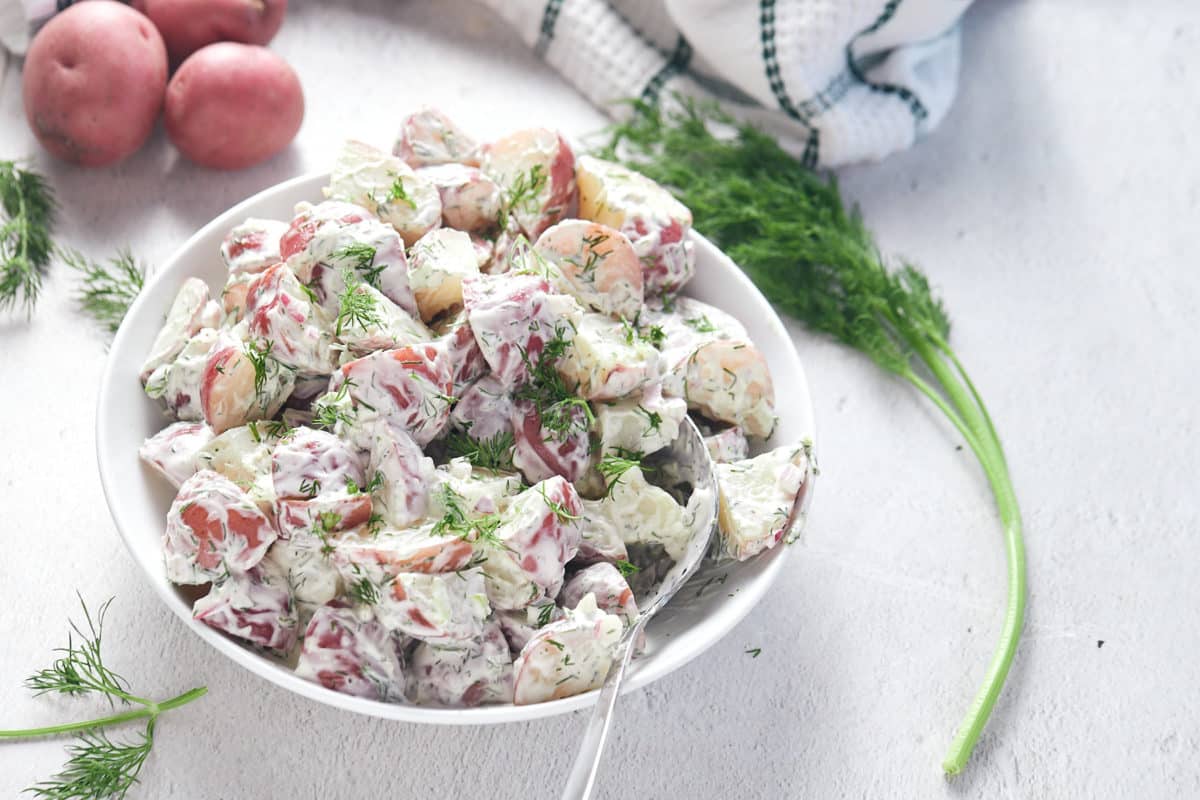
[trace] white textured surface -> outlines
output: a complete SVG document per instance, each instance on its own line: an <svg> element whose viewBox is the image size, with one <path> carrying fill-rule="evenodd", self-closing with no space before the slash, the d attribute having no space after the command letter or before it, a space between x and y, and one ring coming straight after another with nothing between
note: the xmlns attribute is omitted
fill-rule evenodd
<svg viewBox="0 0 1200 800"><path fill-rule="evenodd" d="M962 95L939 132L910 152L843 176L886 249L917 259L940 288L958 322L954 341L988 399L1008 448L1027 519L1031 590L1029 622L1010 683L969 773L947 783L937 765L990 653L1002 609L1003 559L989 497L972 459L924 403L861 359L795 328L814 392L823 470L806 544L757 612L703 658L623 702L603 781L602 797L1156 797L1200 794L1198 511L1196 334L1200 295L1193 245L1200 201L1200 166L1190 142L1199 126L1200 12L1182 1L1097 12L1086 2L1009 3L992 0L967 14ZM227 798L382 796L555 797L584 719L575 716L501 728L437 729L365 719L304 701L248 675L182 628L152 594L115 535L100 493L92 452L94 399L103 359L103 338L72 310L71 277L57 270L34 320L1 318L0 509L6 545L0 564L0 726L33 725L81 713L87 702L28 698L19 682L60 644L77 589L92 602L117 594L107 644L112 661L149 693L166 694L206 681L210 696L164 719L138 797ZM163 260L186 235L233 202L291 175L323 166L330 148L347 133L385 144L404 109L434 101L483 137L536 121L582 134L601 123L597 113L470 4L374 1L331 5L297 2L276 46L300 71L310 105L304 130L289 154L235 176L205 172L178 161L161 135L131 161L110 170L81 172L37 158L64 199L62 238L96 255L127 243L149 261ZM8 797L62 763L62 741L0 745L0 796ZM18 80L11 70L0 93L0 156L36 152L20 114Z"/></svg>

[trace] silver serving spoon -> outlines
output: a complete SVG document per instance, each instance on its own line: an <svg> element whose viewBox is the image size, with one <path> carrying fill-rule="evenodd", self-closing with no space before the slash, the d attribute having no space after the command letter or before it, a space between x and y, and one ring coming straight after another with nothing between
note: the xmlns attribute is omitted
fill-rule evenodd
<svg viewBox="0 0 1200 800"><path fill-rule="evenodd" d="M621 684L638 640L647 624L668 602L698 569L709 550L717 519L718 500L714 466L700 432L690 418L685 417L678 435L669 448L668 458L678 472L678 478L694 487L687 507L691 522L690 537L685 553L670 569L656 589L649 595L634 624L624 632L615 649L613 661L599 695L562 795L563 800L586 800L591 796Z"/></svg>

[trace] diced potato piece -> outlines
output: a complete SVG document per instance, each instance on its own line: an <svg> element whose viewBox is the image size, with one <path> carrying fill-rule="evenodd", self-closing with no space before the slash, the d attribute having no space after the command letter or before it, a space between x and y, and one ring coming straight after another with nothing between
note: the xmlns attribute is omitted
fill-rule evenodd
<svg viewBox="0 0 1200 800"><path fill-rule="evenodd" d="M435 574L456 572L467 567L473 556L473 544L458 536L432 534L432 524L420 528L401 530L383 530L374 535L363 532L344 537L337 544L332 558L349 583L365 577L377 586L382 586L401 573L418 573Z"/></svg>
<svg viewBox="0 0 1200 800"><path fill-rule="evenodd" d="M318 609L306 629L301 654L295 672L300 676L334 690L350 695L389 702L398 702L404 698L405 682L397 642L385 627L368 615L360 616L354 609L331 603Z"/></svg>
<svg viewBox="0 0 1200 800"><path fill-rule="evenodd" d="M417 169L417 174L431 182L438 190L442 205L442 220L444 225L460 231L487 231L496 227L502 204L502 194L498 185L478 168L459 164L445 164Z"/></svg>
<svg viewBox="0 0 1200 800"><path fill-rule="evenodd" d="M329 185L324 191L326 197L360 205L394 227L408 247L441 223L442 209L438 190L430 181L416 174L410 166L396 157L361 142L347 141L342 147L331 173Z"/></svg>
<svg viewBox="0 0 1200 800"><path fill-rule="evenodd" d="M683 393L689 407L696 409L709 418L741 426L749 436L769 438L776 422L773 383L763 354L749 341L717 340L701 346L674 373L683 377Z"/></svg>
<svg viewBox="0 0 1200 800"><path fill-rule="evenodd" d="M409 277L422 318L427 322L443 312L462 305L462 283L464 279L479 275L475 251L468 234L461 231L448 228L440 228L429 232L412 246L409 270Z"/></svg>
<svg viewBox="0 0 1200 800"><path fill-rule="evenodd" d="M219 582L214 583L208 594L193 604L193 617L216 629L255 645L285 652L291 650L296 643L298 622L291 595L283 576L273 576L258 568L248 573L231 575Z"/></svg>
<svg viewBox="0 0 1200 800"><path fill-rule="evenodd" d="M555 605L554 600L545 600L539 604L532 605L522 609L509 611L500 610L495 612L495 618L499 622L512 654L517 655L541 627L564 618L564 611Z"/></svg>
<svg viewBox="0 0 1200 800"><path fill-rule="evenodd" d="M204 327L205 308L210 299L208 285L198 278L188 278L184 282L174 300L162 328L157 335L141 368L140 375L143 385L147 385L151 376L157 369L174 361L189 341Z"/></svg>
<svg viewBox="0 0 1200 800"><path fill-rule="evenodd" d="M661 544L670 558L678 560L685 551L690 535L685 508L681 506L664 490L647 482L641 468L634 466L619 476L608 495L594 507L602 511L613 524L625 543Z"/></svg>
<svg viewBox="0 0 1200 800"><path fill-rule="evenodd" d="M200 383L200 399L205 421L218 434L251 421L269 419L277 414L294 386L295 374L274 356L272 347L239 338L236 332L221 331L209 354Z"/></svg>
<svg viewBox="0 0 1200 800"><path fill-rule="evenodd" d="M358 443L367 445L369 457L368 473L379 485L374 492L380 515L387 524L397 528L404 528L419 522L426 517L430 489L434 480L434 465L408 433L384 419L364 422L363 431L357 438Z"/></svg>
<svg viewBox="0 0 1200 800"><path fill-rule="evenodd" d="M166 478L173 486L178 487L200 468L197 457L201 449L212 440L214 433L206 424L195 422L176 422L146 440L139 450L139 457Z"/></svg>
<svg viewBox="0 0 1200 800"><path fill-rule="evenodd" d="M669 370L675 369L700 347L713 341L722 340L749 341L749 336L744 327L737 319L715 307L688 297L678 297L671 303L670 312L649 306L640 318L644 331L657 327L661 339L660 346L663 360ZM681 385L678 392L669 391L668 394L682 394Z"/></svg>
<svg viewBox="0 0 1200 800"><path fill-rule="evenodd" d="M332 316L337 316L338 297L345 287L344 271L350 269L361 280L380 290L387 298L409 314L417 315L417 308L408 280L408 268L404 242L396 230L360 206L338 201L326 201L314 206L305 202L297 206L297 213L281 242L281 254L298 278L313 287L323 308Z"/></svg>
<svg viewBox="0 0 1200 800"><path fill-rule="evenodd" d="M582 220L566 220L549 228L537 239L534 250L556 267L550 279L560 290L573 296L585 307L617 318L636 319L643 303L643 275L641 262L625 235L607 226Z"/></svg>
<svg viewBox="0 0 1200 800"><path fill-rule="evenodd" d="M559 475L572 482L580 479L590 466L592 453L589 436L589 423L585 404L572 405L557 411L540 410L531 400L519 400L513 405L512 420L514 440L513 463L531 484Z"/></svg>
<svg viewBox="0 0 1200 800"><path fill-rule="evenodd" d="M601 456L619 450L639 452L647 456L669 445L677 438L680 425L687 413L687 403L680 398L663 398L659 385L651 383L644 390L640 397L597 403L595 407L596 426L599 434Z"/></svg>
<svg viewBox="0 0 1200 800"><path fill-rule="evenodd" d="M715 463L724 463L742 460L749 457L749 444L744 432L739 426L734 425L720 429L704 436L704 441L710 455Z"/></svg>
<svg viewBox="0 0 1200 800"><path fill-rule="evenodd" d="M243 272L230 274L220 294L220 302L222 310L233 324L244 320L248 290L257 277L257 273Z"/></svg>
<svg viewBox="0 0 1200 800"><path fill-rule="evenodd" d="M489 368L464 310L460 310L454 314L443 318L436 326L441 336L439 343L443 345L451 364L455 397L459 396L468 384L486 374Z"/></svg>
<svg viewBox="0 0 1200 800"><path fill-rule="evenodd" d="M331 554L323 552L320 544L300 537L288 540L280 539L273 544L263 562L269 570L285 577L300 614L309 615L318 607L335 599L342 591L339 573L333 562Z"/></svg>
<svg viewBox="0 0 1200 800"><path fill-rule="evenodd" d="M284 260L280 252L280 240L289 228L288 223L275 220L249 218L232 229L226 236L221 245L220 252L223 261L231 274L257 273Z"/></svg>
<svg viewBox="0 0 1200 800"><path fill-rule="evenodd" d="M529 238L534 239L553 224L574 214L578 204L578 195L575 178L575 159L572 149L561 135L549 129L538 128L518 131L483 147L481 167L502 189L509 212Z"/></svg>
<svg viewBox="0 0 1200 800"><path fill-rule="evenodd" d="M638 336L632 326L598 314L585 313L578 324L572 343L564 358L558 362L558 370L570 385L576 385L579 395L592 400L613 400L632 395L660 376L659 351Z"/></svg>
<svg viewBox="0 0 1200 800"><path fill-rule="evenodd" d="M620 533L609 516L603 500L581 499L583 510L583 517L580 523L582 537L575 563L590 564L604 561L612 563L628 560L628 551Z"/></svg>
<svg viewBox="0 0 1200 800"><path fill-rule="evenodd" d="M365 484L363 465L358 456L339 438L325 431L304 427L293 430L272 452L272 476L275 493L278 498L312 498L318 495L345 490L349 484L359 488Z"/></svg>
<svg viewBox="0 0 1200 800"><path fill-rule="evenodd" d="M347 309L344 313L340 311L334 326L334 337L352 354L362 356L377 350L392 349L434 341L435 335L430 329L396 305L378 290L366 283L357 283L349 287L339 278L340 285L338 303ZM352 293L356 296L352 305L344 298L344 293Z"/></svg>
<svg viewBox="0 0 1200 800"><path fill-rule="evenodd" d="M432 108L424 108L406 117L401 127L392 152L414 168L430 165L456 163L478 166L478 144L440 111Z"/></svg>
<svg viewBox="0 0 1200 800"><path fill-rule="evenodd" d="M253 423L249 425L232 428L216 436L201 448L197 455L197 464L200 469L210 469L226 477L247 493L264 512L269 512L275 503L274 486L271 473L272 466L271 451L278 440L281 427L271 423Z"/></svg>
<svg viewBox="0 0 1200 800"><path fill-rule="evenodd" d="M278 264L262 272L247 288L245 315L251 337L258 339L263 346L269 346L271 359L303 376L328 375L333 369L335 355L330 347L332 321L322 308L313 301L312 295L285 264Z"/></svg>
<svg viewBox="0 0 1200 800"><path fill-rule="evenodd" d="M173 361L156 368L146 381L145 390L148 397L162 400L168 413L180 420L199 421L204 419L201 401L201 385L209 354L218 337L218 331L212 328L203 328L190 338Z"/></svg>
<svg viewBox="0 0 1200 800"><path fill-rule="evenodd" d="M448 359L440 348L427 344L376 352L346 364L340 370L340 378L349 385L349 395L356 403L364 405L408 433L418 445L424 447L448 424L453 387Z"/></svg>
<svg viewBox="0 0 1200 800"><path fill-rule="evenodd" d="M626 627L633 625L639 614L633 592L622 573L612 564L601 562L585 568L571 576L564 585L558 601L564 608L573 609L577 607L584 597L589 594L593 596L599 609L607 613L616 615L621 619Z"/></svg>
<svg viewBox="0 0 1200 800"><path fill-rule="evenodd" d="M486 557L483 566L489 601L498 609L520 609L545 598L554 598L561 589L565 564L577 554L581 533L578 521L583 509L574 487L561 477L554 477L526 490L515 498L494 533L497 544L481 543L481 551Z"/></svg>
<svg viewBox="0 0 1200 800"><path fill-rule="evenodd" d="M201 584L222 579L229 574L246 572L258 564L277 537L275 528L244 491L219 474L209 470L201 470L184 482L168 513L163 544L167 578L176 584Z"/></svg>
<svg viewBox="0 0 1200 800"><path fill-rule="evenodd" d="M439 518L447 512L444 502L445 494L444 487L448 487L464 510L473 517L507 512L514 497L520 494L524 487L521 477L515 473L476 468L465 458L453 458L447 464L439 466L435 472L434 481L437 487L430 492L431 500L429 518L434 519Z"/></svg>
<svg viewBox="0 0 1200 800"><path fill-rule="evenodd" d="M569 339L581 314L578 304L570 297L550 293L548 283L541 277L530 275L514 277L482 276L467 279L463 284L463 295L467 317L483 355L495 376L508 388L526 382L529 377L528 363L536 363L546 342L556 337Z"/></svg>
<svg viewBox="0 0 1200 800"><path fill-rule="evenodd" d="M389 630L397 631L430 644L447 647L469 647L482 636L484 622L491 612L484 586L483 574L476 568L458 572L437 574L423 573L400 573L389 580L386 585L367 590L375 617ZM354 580L343 572L343 578L354 592Z"/></svg>
<svg viewBox="0 0 1200 800"><path fill-rule="evenodd" d="M512 661L508 645L499 624L490 621L485 627L482 639L467 648L447 648L421 643L414 649L410 661L409 697L418 704L456 707L472 707L484 704L512 702L513 696L513 682Z"/></svg>
<svg viewBox="0 0 1200 800"><path fill-rule="evenodd" d="M599 610L594 596L584 596L574 610L566 611L564 619L544 627L527 643L514 663L514 704L525 705L572 696L600 687L608 673L623 627L620 617Z"/></svg>
<svg viewBox="0 0 1200 800"><path fill-rule="evenodd" d="M646 295L677 291L692 278L695 268L694 246L689 236L692 223L691 212L665 189L645 176L620 165L583 155L577 160L576 175L579 191L579 213L581 217L616 228L628 236L644 268Z"/></svg>
<svg viewBox="0 0 1200 800"><path fill-rule="evenodd" d="M334 535L365 525L371 520L373 509L372 496L364 494L351 494L344 488L322 493L310 499L282 499L277 502L277 525L281 538L298 540L307 545L321 548L326 551L333 547Z"/></svg>
<svg viewBox="0 0 1200 800"><path fill-rule="evenodd" d="M810 448L804 444L777 448L754 458L716 465L720 499L719 528L725 547L734 558L744 561L774 546L786 536L805 492L810 465Z"/></svg>
<svg viewBox="0 0 1200 800"><path fill-rule="evenodd" d="M509 392L494 375L489 374L474 382L460 394L451 415L451 422L454 428L465 432L477 442L485 442L513 432L513 402Z"/></svg>

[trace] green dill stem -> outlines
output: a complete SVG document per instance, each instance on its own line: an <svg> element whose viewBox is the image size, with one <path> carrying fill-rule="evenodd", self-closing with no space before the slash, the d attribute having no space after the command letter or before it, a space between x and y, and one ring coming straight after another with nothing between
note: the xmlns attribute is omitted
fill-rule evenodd
<svg viewBox="0 0 1200 800"><path fill-rule="evenodd" d="M194 701L207 693L207 687L198 687L160 703L156 703L132 697L130 699L143 705L142 708L104 717L79 722L35 728L16 730L0 730L0 739L13 739L46 736L106 727L130 721L149 717L153 721L162 713Z"/></svg>

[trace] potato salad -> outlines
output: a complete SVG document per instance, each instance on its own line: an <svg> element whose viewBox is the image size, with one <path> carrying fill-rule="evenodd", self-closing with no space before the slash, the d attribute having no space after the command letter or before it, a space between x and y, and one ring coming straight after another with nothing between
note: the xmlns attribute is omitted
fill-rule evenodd
<svg viewBox="0 0 1200 800"><path fill-rule="evenodd" d="M680 293L696 271L690 212L664 188L623 166L576 153L561 133L532 128L480 145L439 112L424 109L405 120L391 153L353 140L334 158L324 197L297 205L291 219L248 219L229 231L218 253L229 272L218 292L193 277L182 285L140 372L145 389L172 421L139 450L142 460L178 489L161 537L166 576L195 592L194 618L290 665L296 673L335 691L380 701L458 707L495 703L534 704L595 689L603 682L622 632L639 616L633 585L681 556L689 538L688 497L670 482L669 450L688 414L700 425L719 473L721 557L748 560L786 537L809 469L805 443L763 450L775 424L775 395L765 359L736 318Z"/></svg>

